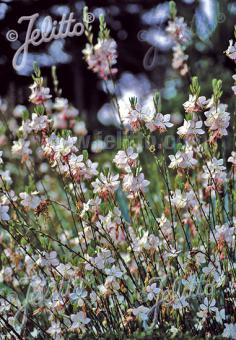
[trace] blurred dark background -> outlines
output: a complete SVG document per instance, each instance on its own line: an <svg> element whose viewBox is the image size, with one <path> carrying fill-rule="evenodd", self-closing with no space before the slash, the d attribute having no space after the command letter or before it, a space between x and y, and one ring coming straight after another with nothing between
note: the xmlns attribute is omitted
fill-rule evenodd
<svg viewBox="0 0 236 340"><path fill-rule="evenodd" d="M20 17L37 13L41 14L37 24L40 28L40 22L45 16L50 15L58 21L64 13L74 12L77 20L82 21L82 9L85 4L97 19L93 24L96 33L98 29L98 18L101 13L105 15L107 23L111 31L111 36L118 42L118 95L126 97L133 93L139 96L145 96L157 89L161 89L165 113L183 112L182 103L187 100L188 95L189 77L181 77L176 71L171 68L172 52L172 44L165 31L168 20L168 1L146 0L138 1L89 0L85 1L71 0L6 0L0 2L0 96L5 97L13 108L17 104L27 104L27 99L30 93L28 87L31 83L32 61L37 61L47 79L48 85L52 86L51 73L51 65L57 65L57 72L63 97L68 98L74 106L78 108L89 129L115 129L115 121L110 113L110 107L106 105L108 97L102 82L90 71L82 57L82 50L87 42L84 36L68 38L45 43L38 47L30 46L26 66L20 73L16 72L12 65L12 59L16 51L24 41L27 27L27 22L20 24L16 23ZM188 62L192 75L198 75L202 86L202 95L211 96L211 79L214 77L223 79L224 96L223 101L228 101L232 110L234 105L231 87L233 83L234 65L223 53L227 48L229 39L233 38L234 25L236 21L236 2L221 0L177 0L178 16L183 16L193 32L192 44L187 51L189 58ZM6 39L6 33L11 29L17 30L19 36L18 41L10 42Z"/></svg>

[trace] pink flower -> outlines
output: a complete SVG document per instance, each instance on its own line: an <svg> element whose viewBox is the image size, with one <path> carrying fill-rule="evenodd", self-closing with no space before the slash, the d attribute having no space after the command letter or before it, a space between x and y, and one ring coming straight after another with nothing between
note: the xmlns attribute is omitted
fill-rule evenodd
<svg viewBox="0 0 236 340"><path fill-rule="evenodd" d="M93 187L93 192L99 194L99 196L106 199L110 194L112 195L118 189L119 185L119 174L115 175L108 174L110 175L106 176L102 173L101 173L99 177L95 181L91 183Z"/></svg>
<svg viewBox="0 0 236 340"><path fill-rule="evenodd" d="M206 97L202 96L198 97L198 98L194 95L189 95L189 99L183 105L186 113L187 112L191 112L189 113L195 112L199 112L203 110L205 105L207 104Z"/></svg>
<svg viewBox="0 0 236 340"><path fill-rule="evenodd" d="M126 151L120 150L116 155L113 161L116 165L117 167L126 171L126 172L130 172L132 167L136 167L135 166L137 162L136 159L138 158L138 154L134 152L132 147L128 147Z"/></svg>
<svg viewBox="0 0 236 340"><path fill-rule="evenodd" d="M209 129L209 130L214 132L214 133L211 139L213 141L218 138L220 138L223 136L227 135L227 129L229 125L230 117L230 113L226 112L227 106L226 104L220 104L216 106L214 106L208 111L204 113L207 118L205 124Z"/></svg>
<svg viewBox="0 0 236 340"><path fill-rule="evenodd" d="M164 114L158 113L157 113L154 118L154 119L146 123L146 127L152 132L157 130L160 132L165 132L167 127L172 127L173 125L170 121L170 114L162 115Z"/></svg>
<svg viewBox="0 0 236 340"><path fill-rule="evenodd" d="M32 154L32 150L30 148L30 141L22 139L17 140L19 141L13 141L12 152L12 154L16 156L20 156L23 162L27 160L28 160L29 156L30 155Z"/></svg>
<svg viewBox="0 0 236 340"><path fill-rule="evenodd" d="M177 133L178 135L182 137L189 142L193 140L199 135L200 135L204 134L204 130L202 128L202 121L200 121L188 120L190 121L184 120L184 125L178 128Z"/></svg>
<svg viewBox="0 0 236 340"><path fill-rule="evenodd" d="M181 44L185 43L185 44L189 42L191 38L191 32L187 25L184 21L184 18L182 17L176 17L173 21L169 21L166 30L172 36L175 41L181 43Z"/></svg>
<svg viewBox="0 0 236 340"><path fill-rule="evenodd" d="M184 53L184 50L182 46L178 44L177 45L173 47L173 56L172 65L173 69L179 70L180 73L183 77L188 71L188 67L186 61L187 61L189 57L188 55Z"/></svg>
<svg viewBox="0 0 236 340"><path fill-rule="evenodd" d="M185 151L178 151L174 157L174 155L170 155L169 157L171 161L169 168L184 168L182 169L188 168L192 168L198 163L196 159L193 158L193 150L192 150L188 148L187 147Z"/></svg>
<svg viewBox="0 0 236 340"><path fill-rule="evenodd" d="M86 60L88 64L88 68L93 70L93 72L97 73L101 78L106 80L109 76L117 73L117 69L112 67L114 65L117 63L117 46L116 42L112 39L98 39L98 43L94 46L87 44L85 49L83 51Z"/></svg>
<svg viewBox="0 0 236 340"><path fill-rule="evenodd" d="M122 120L124 125L131 130L135 132L139 131L142 125L144 124L147 117L147 116L143 111L140 105L138 103L135 107L131 107L129 111L123 115Z"/></svg>
<svg viewBox="0 0 236 340"><path fill-rule="evenodd" d="M40 86L38 86L35 82L30 88L32 92L28 100L34 104L38 105L42 104L53 96L50 95L50 90L51 89Z"/></svg>
<svg viewBox="0 0 236 340"><path fill-rule="evenodd" d="M150 183L148 180L145 180L144 175L145 174L141 173L137 176L135 178L133 174L128 174L124 176L123 183L123 187L124 191L133 193L137 193L140 191L144 193L147 187Z"/></svg>
<svg viewBox="0 0 236 340"><path fill-rule="evenodd" d="M205 185L210 189L210 188L216 190L221 187L222 184L226 181L227 177L227 175L225 171L226 169L224 165L223 164L223 159L219 159L219 160L214 157L209 161L206 163L208 164L203 166L203 168L204 172L202 176L205 181Z"/></svg>

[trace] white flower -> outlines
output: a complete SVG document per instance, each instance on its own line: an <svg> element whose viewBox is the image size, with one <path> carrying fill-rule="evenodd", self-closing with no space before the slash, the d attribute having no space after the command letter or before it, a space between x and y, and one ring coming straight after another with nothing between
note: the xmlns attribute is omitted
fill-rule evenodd
<svg viewBox="0 0 236 340"><path fill-rule="evenodd" d="M184 18L182 17L176 17L173 21L169 21L166 30L173 38L176 42L180 42L181 44L185 43L185 44L189 42L191 38L191 32L187 25L184 21Z"/></svg>
<svg viewBox="0 0 236 340"><path fill-rule="evenodd" d="M174 309L182 309L188 306L189 306L189 304L186 300L186 297L182 296L180 297L178 297L176 298L174 303L173 306Z"/></svg>
<svg viewBox="0 0 236 340"><path fill-rule="evenodd" d="M217 309L215 317L217 322L221 324L223 324L223 320L227 319L226 318L225 310L224 308L220 310Z"/></svg>
<svg viewBox="0 0 236 340"><path fill-rule="evenodd" d="M56 270L57 268L57 272L58 272L63 276L68 277L73 275L74 273L73 269L71 268L71 264L67 263L67 264L60 263L57 267Z"/></svg>
<svg viewBox="0 0 236 340"><path fill-rule="evenodd" d="M37 105L42 104L53 96L50 95L50 90L51 89L40 86L38 86L35 82L30 88L32 92L29 98L29 101Z"/></svg>
<svg viewBox="0 0 236 340"><path fill-rule="evenodd" d="M157 218L157 222L158 222L162 232L165 236L165 237L170 238L171 238L173 233L172 228L172 224L162 212L162 214L160 218ZM176 223L174 223L173 227L176 227Z"/></svg>
<svg viewBox="0 0 236 340"><path fill-rule="evenodd" d="M124 191L128 192L137 193L140 191L144 193L147 187L150 183L148 180L146 180L143 173L141 173L137 176L135 178L133 174L128 174L124 176L123 181L123 187Z"/></svg>
<svg viewBox="0 0 236 340"><path fill-rule="evenodd" d="M88 132L86 128L85 122L81 121L79 122L78 122L74 125L73 130L76 135L81 136L85 136Z"/></svg>
<svg viewBox="0 0 236 340"><path fill-rule="evenodd" d="M236 94L236 75L235 73L232 77L234 80L234 86L232 86L232 89L234 93L235 96Z"/></svg>
<svg viewBox="0 0 236 340"><path fill-rule="evenodd" d="M99 153L106 149L107 145L106 145L105 141L101 140L96 140L92 142L91 145L91 151L94 153Z"/></svg>
<svg viewBox="0 0 236 340"><path fill-rule="evenodd" d="M27 120L22 121L22 125L19 129L19 131L23 132L24 137L27 137L29 133L30 134L32 131L32 129L30 125L31 123L31 122L29 119Z"/></svg>
<svg viewBox="0 0 236 340"><path fill-rule="evenodd" d="M85 213L89 211L93 213L98 213L100 208L101 203L101 199L99 197L95 197L95 199L91 199L87 201L89 202L83 203L83 209L80 216L82 217L86 214Z"/></svg>
<svg viewBox="0 0 236 340"><path fill-rule="evenodd" d="M212 240L216 240L215 239L220 242L223 241L225 241L230 247L232 244L233 240L233 236L235 232L235 228L233 227L231 227L227 224L225 224L221 226L217 225L215 227L214 235L211 235Z"/></svg>
<svg viewBox="0 0 236 340"><path fill-rule="evenodd" d="M184 168L182 169L189 168L193 168L198 162L197 160L193 158L193 152L191 149L187 148L186 149L185 151L179 151L175 154L177 155L169 155L171 162L169 166L169 168Z"/></svg>
<svg viewBox="0 0 236 340"><path fill-rule="evenodd" d="M108 278L112 278L113 279L117 278L121 278L123 274L123 273L120 269L113 265L111 269L106 269L105 271L108 276Z"/></svg>
<svg viewBox="0 0 236 340"><path fill-rule="evenodd" d="M186 61L187 61L189 57L188 55L184 53L184 49L183 48L180 44L177 44L172 48L173 52L173 56L172 65L173 69L179 70L181 75L184 76L188 71L188 67Z"/></svg>
<svg viewBox="0 0 236 340"><path fill-rule="evenodd" d="M33 131L37 132L46 129L48 127L49 123L48 117L45 115L39 116L35 113L33 113L32 116L32 120L30 124L30 128L31 127Z"/></svg>
<svg viewBox="0 0 236 340"><path fill-rule="evenodd" d="M157 297L157 295L160 291L161 290L157 287L156 283L154 283L152 284L148 286L147 286L146 290L148 294L147 296L148 300L152 301L153 299Z"/></svg>
<svg viewBox="0 0 236 340"><path fill-rule="evenodd" d="M4 171L0 171L0 185L2 181L3 182L9 185L12 184L12 180L10 175L10 171L8 170Z"/></svg>
<svg viewBox="0 0 236 340"><path fill-rule="evenodd" d="M180 209L186 207L187 203L187 200L186 195L182 194L180 190L178 188L172 195L171 199L171 203L178 209Z"/></svg>
<svg viewBox="0 0 236 340"><path fill-rule="evenodd" d="M98 39L98 43L94 46L87 44L86 47L83 51L86 60L88 64L88 68L99 75L101 78L106 80L109 76L116 73L117 69L112 67L117 63L117 46L116 42L112 39Z"/></svg>
<svg viewBox="0 0 236 340"><path fill-rule="evenodd" d="M80 180L83 175L85 172L85 165L83 161L83 155L80 155L78 156L74 154L71 154L69 157L68 161L68 165L66 165L64 169L68 176L73 175L76 180Z"/></svg>
<svg viewBox="0 0 236 340"><path fill-rule="evenodd" d="M58 97L56 98L55 99L55 103L53 105L53 109L57 110L58 111L63 111L67 110L68 106L68 100L64 98L60 98L62 97L58 98Z"/></svg>
<svg viewBox="0 0 236 340"><path fill-rule="evenodd" d="M205 184L212 185L215 187L215 185L220 184L220 185L226 181L227 176L225 171L226 169L224 165L223 167L223 159L221 159L217 160L214 156L213 159L207 162L207 167L205 164L203 167L204 172L202 176L203 178L206 182Z"/></svg>
<svg viewBox="0 0 236 340"><path fill-rule="evenodd" d="M79 114L79 110L72 106L69 106L69 107L65 112L64 114L65 118L70 119L72 119L78 116Z"/></svg>
<svg viewBox="0 0 236 340"><path fill-rule="evenodd" d="M143 321L147 321L148 319L149 308L142 305L140 306L132 309L132 314L133 312L134 316L136 316Z"/></svg>
<svg viewBox="0 0 236 340"><path fill-rule="evenodd" d="M234 340L236 339L236 323L232 324L234 323L226 324L228 323L224 324L225 328L223 333L222 336L226 338L232 338Z"/></svg>
<svg viewBox="0 0 236 340"><path fill-rule="evenodd" d="M8 191L4 191L2 196L1 197L0 201L2 205L9 205L13 200L13 202L17 201L18 198L17 197L14 191L12 190Z"/></svg>
<svg viewBox="0 0 236 340"><path fill-rule="evenodd" d="M8 221L10 218L9 213L8 215L9 207L10 206L4 205L0 205L0 220L3 221Z"/></svg>
<svg viewBox="0 0 236 340"><path fill-rule="evenodd" d="M123 151L123 150L118 151L118 152L114 158L113 161L116 165L117 167L126 171L126 172L130 172L132 167L136 166L136 159L138 158L138 154L134 152L133 148L132 147L128 147L127 150Z"/></svg>
<svg viewBox="0 0 236 340"><path fill-rule="evenodd" d="M183 105L185 112L190 112L190 113L194 112L198 112L202 111L207 103L206 97L202 96L201 96L197 98L196 95L191 95L190 93L188 101L186 101Z"/></svg>
<svg viewBox="0 0 236 340"><path fill-rule="evenodd" d="M119 174L115 175L108 174L110 175L106 176L102 173L101 173L99 177L95 181L91 183L94 189L93 190L94 193L98 193L100 197L106 198L110 195L108 194L113 194L118 188L120 183L118 179L119 179Z"/></svg>
<svg viewBox="0 0 236 340"><path fill-rule="evenodd" d="M226 104L219 104L218 107L214 106L208 111L204 113L207 118L205 122L205 126L209 127L209 130L214 132L214 137L217 138L227 135L227 129L229 125L230 117L230 113L226 112L227 106Z"/></svg>
<svg viewBox="0 0 236 340"><path fill-rule="evenodd" d="M185 287L187 287L190 292L193 292L195 289L198 283L198 282L197 278L195 274L193 274L189 276L185 279L182 279L182 282Z"/></svg>
<svg viewBox="0 0 236 340"><path fill-rule="evenodd" d="M204 130L202 128L202 121L184 120L184 122L183 126L179 127L176 133L185 139L190 142L191 141L195 139L197 135L201 135L204 134Z"/></svg>
<svg viewBox="0 0 236 340"><path fill-rule="evenodd" d="M88 159L85 163L85 169L84 178L88 180L89 179L90 179L98 174L97 167L98 167L98 163L96 162L92 162L92 161Z"/></svg>
<svg viewBox="0 0 236 340"><path fill-rule="evenodd" d="M52 251L48 253L44 252L37 262L39 264L44 267L45 266L58 266L59 264L59 260L58 260L56 251Z"/></svg>
<svg viewBox="0 0 236 340"><path fill-rule="evenodd" d="M170 114L162 115L164 114L158 113L157 113L154 118L146 123L146 127L152 132L157 130L160 132L165 132L167 127L172 127L173 125L170 121Z"/></svg>
<svg viewBox="0 0 236 340"><path fill-rule="evenodd" d="M129 111L124 113L124 115L122 112L122 121L125 126L126 127L135 132L139 131L142 125L143 124L144 124L147 119L147 113L144 112L142 107L138 104L137 103L135 107L130 107Z"/></svg>
<svg viewBox="0 0 236 340"><path fill-rule="evenodd" d="M30 141L22 139L17 140L19 141L13 141L12 151L13 155L19 156L23 159L21 160L27 160L30 154L32 154L32 151L29 146L30 146Z"/></svg>
<svg viewBox="0 0 236 340"><path fill-rule="evenodd" d="M75 302L77 302L78 306L83 306L84 304L84 298L87 297L87 291L82 289L83 288L76 288L73 293L70 294L70 299Z"/></svg>
<svg viewBox="0 0 236 340"><path fill-rule="evenodd" d="M77 147L76 149L75 145L77 141L77 137L68 137L67 139L61 138L58 139L56 144L53 148L53 149L55 152L55 157L59 159L57 160L60 160L60 158L68 155L73 152L77 152Z"/></svg>
<svg viewBox="0 0 236 340"><path fill-rule="evenodd" d="M232 163L233 166L236 166L236 153L234 150L233 152L232 150L231 155L228 159L228 162Z"/></svg>
<svg viewBox="0 0 236 340"><path fill-rule="evenodd" d="M56 336L61 335L62 332L60 323L59 321L57 322L53 322L52 321L51 326L47 331L47 333L48 333L52 336Z"/></svg>
<svg viewBox="0 0 236 340"><path fill-rule="evenodd" d="M81 311L76 314L72 314L70 317L72 322L71 328L72 330L77 329L79 329L84 330L84 326L88 324L90 321L89 317L88 319L85 313Z"/></svg>
<svg viewBox="0 0 236 340"><path fill-rule="evenodd" d="M31 194L25 193L27 192L23 192L19 194L20 198L22 199L21 203L24 207L32 209L36 209L39 205L41 203L41 199L38 195L38 192L32 192Z"/></svg>
<svg viewBox="0 0 236 340"><path fill-rule="evenodd" d="M236 43L234 43L232 39L231 41L230 39L228 49L226 50L226 54L230 59L235 60L236 60Z"/></svg>
<svg viewBox="0 0 236 340"><path fill-rule="evenodd" d="M27 110L26 106L22 105L16 105L13 111L13 113L14 117L18 118L22 118L24 111L28 111Z"/></svg>
<svg viewBox="0 0 236 340"><path fill-rule="evenodd" d="M0 151L0 164L3 164L3 158L2 160L3 151Z"/></svg>
<svg viewBox="0 0 236 340"><path fill-rule="evenodd" d="M216 312L218 310L216 306L215 308L216 300L214 299L210 300L209 301L207 297L203 299L205 300L204 301L203 304L200 304L200 310L197 314L198 317L204 320L205 320L209 313Z"/></svg>

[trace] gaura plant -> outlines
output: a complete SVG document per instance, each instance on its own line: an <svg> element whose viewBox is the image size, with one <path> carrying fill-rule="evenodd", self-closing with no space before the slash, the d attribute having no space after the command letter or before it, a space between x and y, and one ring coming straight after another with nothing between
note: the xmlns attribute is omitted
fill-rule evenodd
<svg viewBox="0 0 236 340"><path fill-rule="evenodd" d="M177 128L170 113L163 113L160 92L155 92L152 103L148 108L136 97L131 97L127 107L121 106L113 92L111 99L119 117L124 147L113 154L108 167L103 166L102 156L95 159L88 151L79 149L78 139L88 134L85 124L78 116L78 110L61 96L55 68L52 73L54 86L53 91L46 86L39 67L35 64L30 98L31 108L17 106L13 112L15 117L22 120L20 128L13 130L6 118L6 105L0 104L3 123L1 127L0 222L1 269L0 274L0 330L2 339L33 339L118 338L146 336L153 338L171 338L183 334L190 337L236 339L235 267L236 193L236 150L232 149L229 157L225 157L225 143L231 127L235 128L234 113L228 112L227 104L222 103L222 82L219 78L212 81L212 96L208 99L203 95L197 75L191 78L189 98L182 106L185 113L183 124ZM99 36L95 42L91 26L85 21L85 31L88 41L83 53L89 69L105 81L116 85L117 44L111 37L103 17L101 17ZM191 34L183 18L178 17L175 3L170 2L170 20L166 29L175 41L173 66L183 76L189 72L185 50ZM174 133L180 141L170 156L164 151L163 140L167 133ZM236 44L232 39L225 56L236 62ZM135 137L137 133L145 138L147 148L142 151ZM150 169L144 161L144 153L149 155ZM159 146L153 144L152 136L158 136Z"/></svg>

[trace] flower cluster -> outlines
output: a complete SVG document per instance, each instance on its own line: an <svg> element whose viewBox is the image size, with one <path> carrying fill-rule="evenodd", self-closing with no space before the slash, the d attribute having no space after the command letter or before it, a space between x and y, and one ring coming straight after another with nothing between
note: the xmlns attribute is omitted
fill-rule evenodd
<svg viewBox="0 0 236 340"><path fill-rule="evenodd" d="M182 77L188 73L188 66L187 64L188 56L185 51L191 40L191 32L187 25L184 21L184 17L177 17L176 14L177 12L174 4L171 1L170 8L170 13L171 19L168 24L166 31L171 37L173 41L173 54L172 67L178 71Z"/></svg>
<svg viewBox="0 0 236 340"><path fill-rule="evenodd" d="M52 338L57 340L71 338L134 338L139 332L152 338L165 337L170 338L183 332L200 337L236 339L235 268L236 226L235 200L236 190L235 176L236 162L236 150L224 149L225 136L229 134L230 115L226 104L221 103L222 90L221 81L214 79L212 97L208 100L200 95L201 89L197 77L193 77L188 99L183 105L184 120L181 126L175 126L171 113L163 114L160 92L153 95L153 105L146 106L135 97L130 98L130 105L121 115L124 131L122 147L115 151L110 160L105 162L102 157L81 150L76 135L86 134L86 128L82 121L77 121L78 111L63 97L51 98L50 90L43 88L43 80L39 68L35 66L34 83L30 100L35 106L28 109L18 106L14 111L17 119L22 118L22 125L11 139L6 126L0 152L0 246L1 250L0 287L0 334L3 339L27 338L31 339ZM102 35L87 59L90 68L104 79L111 75L110 64L115 64L115 46L108 38L106 27L101 18L100 27ZM189 38L188 30L182 18L175 17L167 29L178 43L186 43ZM173 154L166 153L162 146L165 134L174 130L179 141L173 145ZM146 140L146 148L143 153L138 140L139 135ZM158 149L152 142L153 135L158 138ZM233 44L227 54L233 59Z"/></svg>

